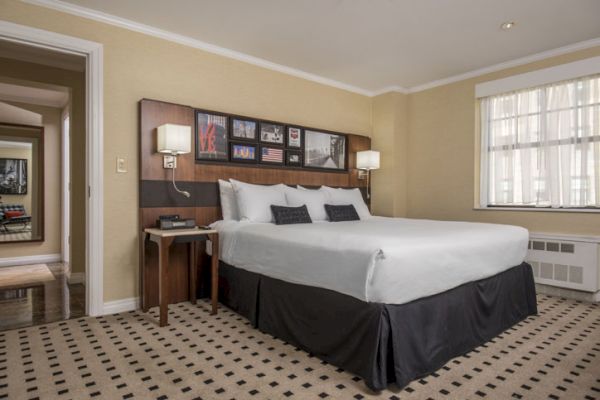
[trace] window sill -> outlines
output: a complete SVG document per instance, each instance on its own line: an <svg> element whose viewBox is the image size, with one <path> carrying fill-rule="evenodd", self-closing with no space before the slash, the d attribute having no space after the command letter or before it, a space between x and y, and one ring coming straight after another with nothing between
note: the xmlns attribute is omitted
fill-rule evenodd
<svg viewBox="0 0 600 400"><path fill-rule="evenodd" d="M600 208L596 209L583 209L573 208L569 209L561 208L545 208L523 207L483 207L474 207L473 210L478 211L504 211L527 212L552 212L575 213L600 213Z"/></svg>

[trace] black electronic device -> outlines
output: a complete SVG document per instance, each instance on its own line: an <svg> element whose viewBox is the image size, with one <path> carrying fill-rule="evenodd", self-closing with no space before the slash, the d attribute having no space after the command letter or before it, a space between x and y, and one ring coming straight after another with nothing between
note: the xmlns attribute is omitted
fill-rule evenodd
<svg viewBox="0 0 600 400"><path fill-rule="evenodd" d="M191 229L196 227L196 223L194 219L183 219L178 215L161 215L158 220L156 224L158 228L162 230L183 229Z"/></svg>

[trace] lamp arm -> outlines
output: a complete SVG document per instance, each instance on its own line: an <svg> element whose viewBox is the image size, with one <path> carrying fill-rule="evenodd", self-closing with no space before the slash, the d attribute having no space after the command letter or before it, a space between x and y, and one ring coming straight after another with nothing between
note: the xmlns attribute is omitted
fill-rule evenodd
<svg viewBox="0 0 600 400"><path fill-rule="evenodd" d="M175 171L176 167L172 168L172 183L175 190L177 192L181 194L187 198L190 198L191 196L189 192L182 190L179 189L176 184L175 179Z"/></svg>

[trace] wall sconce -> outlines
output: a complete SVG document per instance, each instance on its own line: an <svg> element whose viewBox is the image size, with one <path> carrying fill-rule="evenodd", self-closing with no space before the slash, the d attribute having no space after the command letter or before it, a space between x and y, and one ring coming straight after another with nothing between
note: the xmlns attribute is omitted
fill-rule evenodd
<svg viewBox="0 0 600 400"><path fill-rule="evenodd" d="M359 169L358 179L367 179L367 198L370 199L370 190L369 185L370 171L375 170L380 168L380 151L368 150L366 151L361 151L357 152L356 168Z"/></svg>
<svg viewBox="0 0 600 400"><path fill-rule="evenodd" d="M173 186L177 192L188 198L190 197L190 193L179 189L176 185L175 180L175 170L177 166L177 156L181 154L186 154L191 152L191 127L182 125L170 124L165 124L157 127L157 152L166 154L163 159L163 167L166 168L172 169L172 180Z"/></svg>

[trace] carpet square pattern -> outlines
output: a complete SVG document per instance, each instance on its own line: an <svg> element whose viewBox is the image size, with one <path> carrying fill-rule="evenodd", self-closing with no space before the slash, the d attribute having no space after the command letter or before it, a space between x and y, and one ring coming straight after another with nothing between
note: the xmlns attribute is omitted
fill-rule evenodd
<svg viewBox="0 0 600 400"><path fill-rule="evenodd" d="M138 311L95 318L82 318L0 333L0 399L205 399L473 399L600 399L600 305L538 295L539 316L531 317L467 354L452 360L439 370L400 389L393 386L379 393L370 392L360 379L278 339L252 328L245 319L221 306L218 316L211 316L209 303L201 300L198 305L184 303L170 306L170 326L161 329L156 325L157 310L152 310L148 315Z"/></svg>

